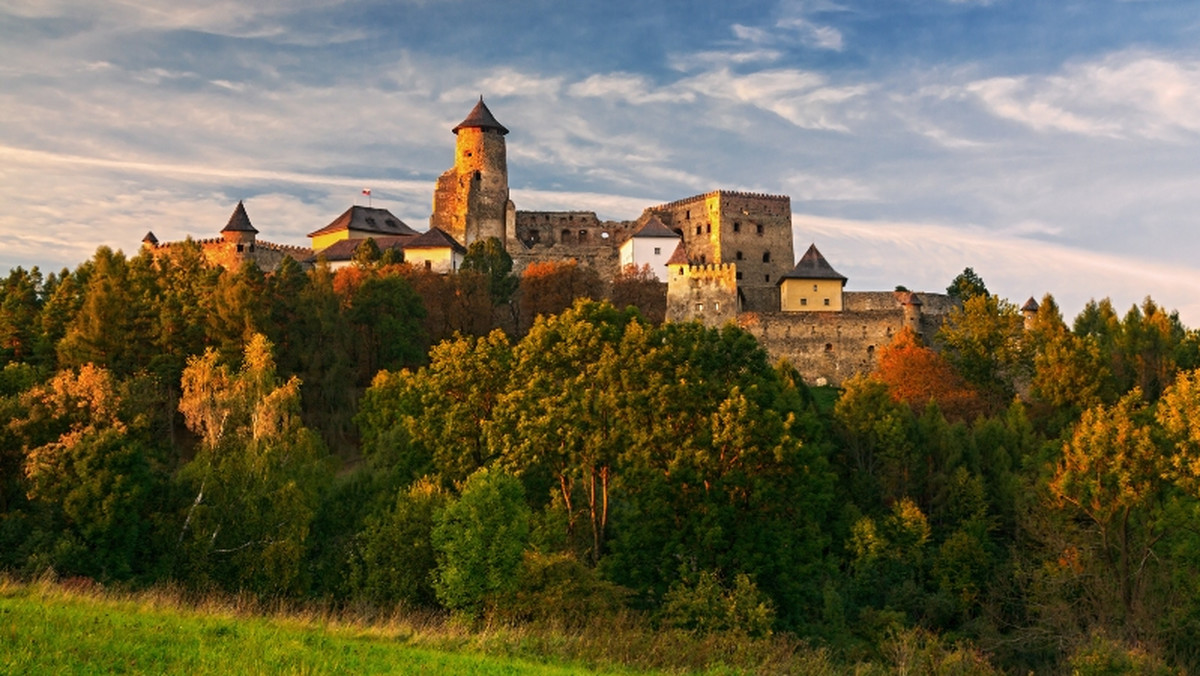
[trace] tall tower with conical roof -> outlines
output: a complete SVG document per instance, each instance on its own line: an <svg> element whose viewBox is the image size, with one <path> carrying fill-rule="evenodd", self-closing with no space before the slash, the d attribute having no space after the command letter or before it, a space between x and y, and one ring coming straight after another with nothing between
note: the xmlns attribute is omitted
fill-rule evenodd
<svg viewBox="0 0 1200 676"><path fill-rule="evenodd" d="M454 166L440 176L435 190L430 225L445 231L465 246L477 240L496 236L503 244L506 240L507 223L512 210L509 200L505 137L509 130L498 122L481 98L466 118L451 130L457 136Z"/></svg>

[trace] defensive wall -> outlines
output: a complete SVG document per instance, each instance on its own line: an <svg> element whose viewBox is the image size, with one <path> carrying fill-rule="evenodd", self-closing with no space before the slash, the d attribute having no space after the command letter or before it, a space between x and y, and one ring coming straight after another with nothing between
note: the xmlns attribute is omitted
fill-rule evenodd
<svg viewBox="0 0 1200 676"><path fill-rule="evenodd" d="M671 278L667 285L667 303L666 320L674 322L695 320L709 326L719 326L727 322L736 320L739 310L738 288L735 273L735 265L707 265L693 266L671 265L669 269Z"/></svg>
<svg viewBox="0 0 1200 676"><path fill-rule="evenodd" d="M200 248L202 253L210 263L234 271L240 268L245 262L252 261L263 271L269 271L277 269L284 259L290 257L303 264L307 264L313 254L312 248L277 244L264 241L245 241L235 242L222 237L193 240ZM143 247L155 255L169 255L172 248L183 244L183 242L168 242L151 244L143 243Z"/></svg>
<svg viewBox="0 0 1200 676"><path fill-rule="evenodd" d="M737 317L738 324L757 338L773 360L787 359L808 383L839 386L855 373L869 373L876 368L878 351L890 344L894 337L908 325L929 344L935 344L937 332L949 312L958 302L944 294L887 292L846 292L843 297L844 310L839 312L746 312Z"/></svg>

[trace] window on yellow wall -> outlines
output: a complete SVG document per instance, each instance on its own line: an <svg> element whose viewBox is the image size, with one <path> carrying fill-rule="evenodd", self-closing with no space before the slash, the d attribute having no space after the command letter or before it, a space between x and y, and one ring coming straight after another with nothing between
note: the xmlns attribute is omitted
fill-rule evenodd
<svg viewBox="0 0 1200 676"><path fill-rule="evenodd" d="M807 304L807 298L801 298L800 301L800 305L802 306L806 306Z"/></svg>
<svg viewBox="0 0 1200 676"><path fill-rule="evenodd" d="M825 298L824 301L824 306L830 306L831 303L829 298Z"/></svg>

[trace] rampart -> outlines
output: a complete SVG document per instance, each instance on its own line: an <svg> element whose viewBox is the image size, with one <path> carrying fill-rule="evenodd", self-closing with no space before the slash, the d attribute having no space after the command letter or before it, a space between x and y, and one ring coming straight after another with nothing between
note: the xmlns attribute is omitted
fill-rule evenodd
<svg viewBox="0 0 1200 676"><path fill-rule="evenodd" d="M719 326L736 319L739 311L739 297L734 265L709 265L693 266L671 265L667 287L667 321L698 321L709 326Z"/></svg>

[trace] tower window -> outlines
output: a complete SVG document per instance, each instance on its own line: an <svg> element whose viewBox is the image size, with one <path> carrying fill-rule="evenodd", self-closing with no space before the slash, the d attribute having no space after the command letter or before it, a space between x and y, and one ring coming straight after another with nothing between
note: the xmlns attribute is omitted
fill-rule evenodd
<svg viewBox="0 0 1200 676"><path fill-rule="evenodd" d="M571 231L567 229L563 229L561 233L561 241L565 242L569 241L571 235Z"/></svg>
<svg viewBox="0 0 1200 676"><path fill-rule="evenodd" d="M741 225L740 221L735 221L733 225L733 232L738 233L736 232L740 232L740 229Z"/></svg>
<svg viewBox="0 0 1200 676"><path fill-rule="evenodd" d="M481 173L478 169L474 172L474 176L475 180L480 180L481 178Z"/></svg>
<svg viewBox="0 0 1200 676"><path fill-rule="evenodd" d="M826 343L825 347L825 351L828 352L832 352L833 350L833 345L830 343Z"/></svg>
<svg viewBox="0 0 1200 676"><path fill-rule="evenodd" d="M586 230L581 229L578 233L578 240L581 242L586 241L588 234Z"/></svg>
<svg viewBox="0 0 1200 676"><path fill-rule="evenodd" d="M735 259L741 261L739 260L743 260L743 252L741 251L736 251L735 255Z"/></svg>
<svg viewBox="0 0 1200 676"><path fill-rule="evenodd" d="M703 254L700 257L700 262L702 265L706 264L706 256L707 255Z"/></svg>
<svg viewBox="0 0 1200 676"><path fill-rule="evenodd" d="M737 280L741 280L743 275L744 274L740 271L735 272L735 276Z"/></svg>
<svg viewBox="0 0 1200 676"><path fill-rule="evenodd" d="M756 234L760 234L759 235L763 234L763 226L760 224L756 224Z"/></svg>
<svg viewBox="0 0 1200 676"><path fill-rule="evenodd" d="M770 280L770 274L765 274L764 277L764 281L769 282Z"/></svg>
<svg viewBox="0 0 1200 676"><path fill-rule="evenodd" d="M473 153L473 151L468 150L464 152L465 157L472 157Z"/></svg>
<svg viewBox="0 0 1200 676"><path fill-rule="evenodd" d="M236 247L236 251L240 253L243 252L243 244L237 244Z"/></svg>
<svg viewBox="0 0 1200 676"><path fill-rule="evenodd" d="M685 213L685 219L690 219L690 210L687 210Z"/></svg>
<svg viewBox="0 0 1200 676"><path fill-rule="evenodd" d="M762 262L767 263L771 262L770 261L770 253L771 252L767 251L763 253L762 258Z"/></svg>
<svg viewBox="0 0 1200 676"><path fill-rule="evenodd" d="M711 224L706 224L706 232L711 233Z"/></svg>
<svg viewBox="0 0 1200 676"><path fill-rule="evenodd" d="M702 227L698 225L696 227L696 235L700 235L702 232Z"/></svg>
<svg viewBox="0 0 1200 676"><path fill-rule="evenodd" d="M704 304L702 303L697 303L695 306L696 312L703 312L704 308Z"/></svg>

